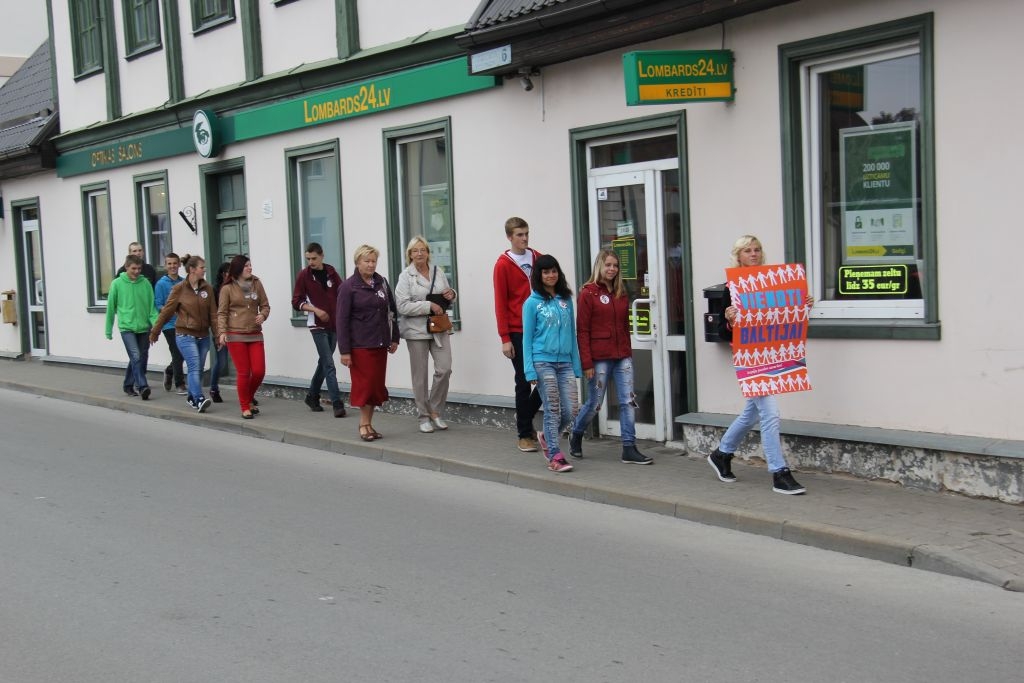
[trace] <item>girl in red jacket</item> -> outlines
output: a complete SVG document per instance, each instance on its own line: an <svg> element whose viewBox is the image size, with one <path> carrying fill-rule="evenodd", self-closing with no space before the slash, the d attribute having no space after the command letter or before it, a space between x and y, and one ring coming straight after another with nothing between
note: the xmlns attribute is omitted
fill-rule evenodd
<svg viewBox="0 0 1024 683"><path fill-rule="evenodd" d="M628 315L630 306L629 298L620 274L618 256L611 249L602 249L595 261L592 275L579 293L577 311L577 339L584 376L589 383L588 400L581 408L573 424L570 439L570 455L582 459L582 438L587 425L593 420L604 399L609 378L614 379L619 403L619 418L623 450L621 460L628 464L651 464L653 460L637 450L635 443L635 416L636 404L633 383L633 372Z"/></svg>

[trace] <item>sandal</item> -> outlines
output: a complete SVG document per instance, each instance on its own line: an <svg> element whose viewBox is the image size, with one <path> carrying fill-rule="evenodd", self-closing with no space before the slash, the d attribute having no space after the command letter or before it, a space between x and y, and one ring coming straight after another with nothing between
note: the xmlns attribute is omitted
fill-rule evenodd
<svg viewBox="0 0 1024 683"><path fill-rule="evenodd" d="M252 415L257 415L261 412L260 411L254 404L250 409Z"/></svg>
<svg viewBox="0 0 1024 683"><path fill-rule="evenodd" d="M380 433L375 430L371 427L370 427L372 434L372 435L375 440L383 438L383 434Z"/></svg>
<svg viewBox="0 0 1024 683"><path fill-rule="evenodd" d="M253 419L253 413L250 411L242 411L241 416L244 419Z"/></svg>
<svg viewBox="0 0 1024 683"><path fill-rule="evenodd" d="M369 442L375 440L376 436L371 424L360 424L359 427L359 435L362 440Z"/></svg>

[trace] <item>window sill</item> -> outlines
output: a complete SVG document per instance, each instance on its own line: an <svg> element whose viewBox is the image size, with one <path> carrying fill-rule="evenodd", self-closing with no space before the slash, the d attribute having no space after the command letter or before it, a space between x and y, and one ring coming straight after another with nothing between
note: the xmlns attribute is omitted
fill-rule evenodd
<svg viewBox="0 0 1024 683"><path fill-rule="evenodd" d="M215 29L221 26L231 23L235 21L235 17L232 15L211 20L199 26L194 27L192 34L195 36Z"/></svg>
<svg viewBox="0 0 1024 683"><path fill-rule="evenodd" d="M81 81L93 76L103 73L103 68L100 66L96 66L88 69L80 73L74 74L74 81L77 82Z"/></svg>
<svg viewBox="0 0 1024 683"><path fill-rule="evenodd" d="M922 340L937 341L941 339L941 324L904 320L865 319L857 320L819 320L812 320L808 330L808 337L815 339L878 339L901 340Z"/></svg>
<svg viewBox="0 0 1024 683"><path fill-rule="evenodd" d="M161 50L162 46L160 43L156 43L143 46L140 46L129 52L125 56L125 61L131 61L148 54Z"/></svg>
<svg viewBox="0 0 1024 683"><path fill-rule="evenodd" d="M105 304L101 305L91 305L87 306L87 313L99 313L106 314L107 308Z"/></svg>

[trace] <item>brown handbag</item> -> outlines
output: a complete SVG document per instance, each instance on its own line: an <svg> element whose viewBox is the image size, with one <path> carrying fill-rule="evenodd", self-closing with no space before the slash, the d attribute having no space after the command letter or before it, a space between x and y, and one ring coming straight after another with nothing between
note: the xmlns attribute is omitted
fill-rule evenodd
<svg viewBox="0 0 1024 683"><path fill-rule="evenodd" d="M427 328L429 333L439 333L446 332L452 329L452 323L450 317L444 312L437 315L427 315ZM430 289L428 294L426 300L436 303L446 310L450 303L440 295L433 295L434 284L436 279L437 267L434 266Z"/></svg>
<svg viewBox="0 0 1024 683"><path fill-rule="evenodd" d="M446 332L452 329L452 323L450 317L445 313L437 315L432 315L428 316L428 331L431 333L439 333Z"/></svg>

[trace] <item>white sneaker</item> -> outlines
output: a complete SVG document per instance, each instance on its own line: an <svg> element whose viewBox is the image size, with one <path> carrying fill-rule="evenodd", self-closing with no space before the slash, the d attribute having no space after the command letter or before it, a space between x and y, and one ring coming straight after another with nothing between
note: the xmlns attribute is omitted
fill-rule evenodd
<svg viewBox="0 0 1024 683"><path fill-rule="evenodd" d="M447 430L448 426L446 422L440 417L435 417L430 419L432 423L435 428L441 430Z"/></svg>
<svg viewBox="0 0 1024 683"><path fill-rule="evenodd" d="M423 433L431 433L435 431L434 427L429 420L420 422L419 427L419 431Z"/></svg>

